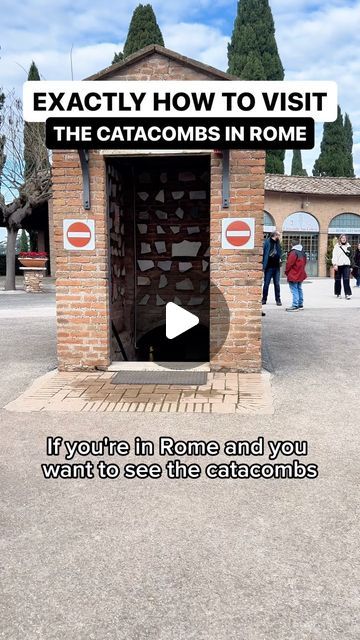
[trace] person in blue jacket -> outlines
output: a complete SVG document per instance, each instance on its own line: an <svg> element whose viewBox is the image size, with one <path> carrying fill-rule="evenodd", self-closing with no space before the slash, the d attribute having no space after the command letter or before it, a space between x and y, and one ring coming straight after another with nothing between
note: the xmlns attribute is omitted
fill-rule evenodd
<svg viewBox="0 0 360 640"><path fill-rule="evenodd" d="M280 270L282 251L280 240L280 233L276 230L264 241L263 256L264 284L262 298L262 305L266 304L271 280L274 282L275 298L277 306L282 306L280 292Z"/></svg>

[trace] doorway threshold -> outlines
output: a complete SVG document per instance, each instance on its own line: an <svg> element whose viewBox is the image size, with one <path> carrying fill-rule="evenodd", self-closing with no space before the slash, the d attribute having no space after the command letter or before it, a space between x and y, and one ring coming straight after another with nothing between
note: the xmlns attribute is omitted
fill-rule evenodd
<svg viewBox="0 0 360 640"><path fill-rule="evenodd" d="M210 362L203 363L195 362L170 362L172 363L165 362L160 364L155 362L148 361L144 362L134 361L114 361L108 368L108 372L129 371L166 371L170 372L179 371L197 371L210 372Z"/></svg>

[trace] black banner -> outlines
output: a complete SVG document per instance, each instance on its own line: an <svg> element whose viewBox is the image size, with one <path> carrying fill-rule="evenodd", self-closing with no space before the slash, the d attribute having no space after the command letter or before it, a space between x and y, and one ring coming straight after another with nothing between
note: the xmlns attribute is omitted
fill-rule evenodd
<svg viewBox="0 0 360 640"><path fill-rule="evenodd" d="M314 148L314 120L310 118L49 118L46 122L46 146L51 149L73 149L80 148L103 149L217 149L231 148L236 149L309 149Z"/></svg>

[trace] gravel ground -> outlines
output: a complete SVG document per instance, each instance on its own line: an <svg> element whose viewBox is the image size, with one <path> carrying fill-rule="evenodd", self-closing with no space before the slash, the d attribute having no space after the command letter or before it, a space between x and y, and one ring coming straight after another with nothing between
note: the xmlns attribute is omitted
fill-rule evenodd
<svg viewBox="0 0 360 640"><path fill-rule="evenodd" d="M309 308L295 315L268 304L264 321L264 365L272 371L276 411L274 416L228 416L104 414L18 414L1 411L2 596L0 600L0 637L9 640L298 640L354 640L359 638L359 421L360 309L343 305L337 308ZM254 440L258 438L309 441L308 462L319 465L319 478L311 480L171 480L43 480L40 464L46 461L45 440L50 435L73 439L99 439L106 435L131 442L136 435L152 441L167 435L177 439ZM0 298L1 405L16 397L36 377L55 367L55 319L49 314L53 299L44 297L22 305L18 296ZM190 460L203 466L214 459ZM147 461L165 463L157 454ZM260 460L253 457L240 461L252 464ZM10 316L15 307L19 315Z"/></svg>

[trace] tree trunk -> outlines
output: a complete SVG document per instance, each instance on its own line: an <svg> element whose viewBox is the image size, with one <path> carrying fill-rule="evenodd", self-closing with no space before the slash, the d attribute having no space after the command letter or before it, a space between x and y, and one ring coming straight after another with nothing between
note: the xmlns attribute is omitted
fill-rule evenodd
<svg viewBox="0 0 360 640"><path fill-rule="evenodd" d="M6 269L5 290L16 290L15 279L15 259L16 241L18 230L12 227L7 229L7 237L6 260Z"/></svg>

